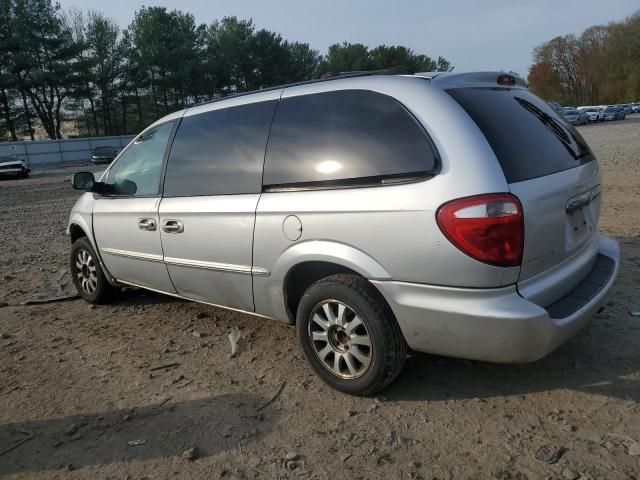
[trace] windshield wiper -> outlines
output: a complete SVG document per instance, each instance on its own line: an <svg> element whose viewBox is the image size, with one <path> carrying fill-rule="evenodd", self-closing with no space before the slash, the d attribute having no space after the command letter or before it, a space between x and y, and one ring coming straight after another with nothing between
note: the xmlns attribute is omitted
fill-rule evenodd
<svg viewBox="0 0 640 480"><path fill-rule="evenodd" d="M517 102L524 108L538 118L543 124L548 129L558 138L573 158L577 160L591 153L586 149L579 154L578 155L572 146L572 139L578 147L582 147L570 131L570 133L555 119L535 105L524 99L518 97L514 97Z"/></svg>

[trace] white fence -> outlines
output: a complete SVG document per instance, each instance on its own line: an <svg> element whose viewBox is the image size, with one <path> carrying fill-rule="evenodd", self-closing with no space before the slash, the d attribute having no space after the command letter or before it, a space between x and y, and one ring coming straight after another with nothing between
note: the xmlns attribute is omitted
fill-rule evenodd
<svg viewBox="0 0 640 480"><path fill-rule="evenodd" d="M56 163L77 162L90 162L92 151L97 147L110 146L121 149L134 138L133 134L124 136L90 137L56 140L5 142L0 142L0 156L11 156L25 161L30 166Z"/></svg>

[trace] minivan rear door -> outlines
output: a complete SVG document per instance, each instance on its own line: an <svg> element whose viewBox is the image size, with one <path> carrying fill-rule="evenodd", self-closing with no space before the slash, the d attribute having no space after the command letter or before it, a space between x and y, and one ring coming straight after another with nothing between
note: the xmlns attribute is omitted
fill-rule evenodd
<svg viewBox="0 0 640 480"><path fill-rule="evenodd" d="M595 254L590 247L595 239L601 200L599 171L594 156L579 132L544 102L524 88L471 88L451 89L447 91L469 114L488 140L502 168L511 192L520 199L524 212L525 243L519 282L550 269L577 255L584 254L593 257L590 261L595 261ZM572 285L564 284L564 288L570 289Z"/></svg>

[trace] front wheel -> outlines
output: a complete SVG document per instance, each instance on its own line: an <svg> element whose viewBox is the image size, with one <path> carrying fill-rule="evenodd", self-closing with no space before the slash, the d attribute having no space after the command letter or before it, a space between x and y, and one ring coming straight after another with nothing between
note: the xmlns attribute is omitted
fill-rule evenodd
<svg viewBox="0 0 640 480"><path fill-rule="evenodd" d="M327 277L316 282L305 292L298 307L296 323L299 342L307 360L317 375L332 388L352 395L369 395L382 389L397 377L405 363L408 347L392 312L378 291L365 279L356 275L341 274Z"/></svg>
<svg viewBox="0 0 640 480"><path fill-rule="evenodd" d="M96 254L92 246L87 237L81 237L73 243L69 258L72 277L75 286L80 296L86 301L93 304L102 304L106 303L113 297L117 290L107 280L101 267Z"/></svg>

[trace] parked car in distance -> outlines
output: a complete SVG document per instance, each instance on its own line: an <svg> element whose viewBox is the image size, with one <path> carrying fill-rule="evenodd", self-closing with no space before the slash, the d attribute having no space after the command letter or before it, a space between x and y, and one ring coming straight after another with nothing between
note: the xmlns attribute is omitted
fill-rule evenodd
<svg viewBox="0 0 640 480"><path fill-rule="evenodd" d="M626 114L623 109L617 106L612 106L607 107L604 112L604 116L605 120L623 120L626 118Z"/></svg>
<svg viewBox="0 0 640 480"><path fill-rule="evenodd" d="M562 113L564 117L567 121L573 125L584 125L588 123L588 117L586 113L580 111L574 107L563 107Z"/></svg>
<svg viewBox="0 0 640 480"><path fill-rule="evenodd" d="M620 106L624 109L624 112L626 114L624 115L633 113L633 107L629 104L624 104Z"/></svg>
<svg viewBox="0 0 640 480"><path fill-rule="evenodd" d="M93 151L91 159L92 163L111 163L116 157L118 153L118 149L114 147L110 146L102 146L100 147L96 147Z"/></svg>
<svg viewBox="0 0 640 480"><path fill-rule="evenodd" d="M613 285L619 266L618 242L597 232L603 180L596 158L578 131L527 88L524 80L503 72L398 74L396 70L349 74L229 97L170 114L148 127L129 144L97 182L91 172L75 173L73 187L84 191L71 211L67 230L71 240L69 270L80 296L90 303L106 303L124 286L134 286L295 324L300 347L315 373L334 389L362 396L380 390L400 373L409 350L493 362L531 362L548 354L585 326ZM295 356L283 344L283 367L292 368Z"/></svg>
<svg viewBox="0 0 640 480"><path fill-rule="evenodd" d="M640 103L635 103L631 105L634 113L640 113Z"/></svg>
<svg viewBox="0 0 640 480"><path fill-rule="evenodd" d="M31 171L23 160L17 158L12 156L2 156L0 159L0 176L3 177L9 176L19 178L28 178L30 171Z"/></svg>
<svg viewBox="0 0 640 480"><path fill-rule="evenodd" d="M590 106L588 107L579 107L578 110L581 113L585 113L587 116L589 122L599 122L597 121L604 122L604 109L601 107Z"/></svg>

